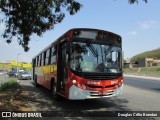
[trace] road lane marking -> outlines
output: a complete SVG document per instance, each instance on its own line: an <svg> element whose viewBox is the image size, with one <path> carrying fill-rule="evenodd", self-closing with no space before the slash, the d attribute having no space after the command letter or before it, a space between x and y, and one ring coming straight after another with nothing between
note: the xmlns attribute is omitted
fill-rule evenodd
<svg viewBox="0 0 160 120"><path fill-rule="evenodd" d="M151 79L156 80L160 80L160 78L156 77L145 76L141 76L137 75L138 76L134 75L124 74L125 77L131 77L140 78Z"/></svg>

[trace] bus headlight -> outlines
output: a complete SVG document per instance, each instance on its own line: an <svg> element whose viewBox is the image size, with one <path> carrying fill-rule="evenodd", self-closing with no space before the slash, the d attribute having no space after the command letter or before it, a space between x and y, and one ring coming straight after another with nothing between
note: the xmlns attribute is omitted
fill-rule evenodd
<svg viewBox="0 0 160 120"><path fill-rule="evenodd" d="M124 83L124 81L125 80L121 79L121 83Z"/></svg>
<svg viewBox="0 0 160 120"><path fill-rule="evenodd" d="M76 80L75 79L71 81L73 82L71 83L76 84Z"/></svg>
<svg viewBox="0 0 160 120"><path fill-rule="evenodd" d="M87 86L83 85L83 89L86 89L86 87Z"/></svg>
<svg viewBox="0 0 160 120"><path fill-rule="evenodd" d="M77 82L77 87L81 89L86 89L88 87L86 85L82 84L81 84ZM73 81L72 80L72 82L73 82ZM75 82L75 84L76 84L76 83Z"/></svg>
<svg viewBox="0 0 160 120"><path fill-rule="evenodd" d="M81 84L76 85L80 88L81 86Z"/></svg>

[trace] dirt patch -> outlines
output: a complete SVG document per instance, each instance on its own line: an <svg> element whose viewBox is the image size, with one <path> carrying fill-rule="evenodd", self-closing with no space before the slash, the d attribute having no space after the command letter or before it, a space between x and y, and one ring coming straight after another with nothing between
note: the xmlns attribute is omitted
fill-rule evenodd
<svg viewBox="0 0 160 120"><path fill-rule="evenodd" d="M32 107L31 107L33 103L33 101L30 97L29 99L29 92L27 91L23 91L20 86L19 87L5 90L6 91L0 92L0 111L32 111Z"/></svg>

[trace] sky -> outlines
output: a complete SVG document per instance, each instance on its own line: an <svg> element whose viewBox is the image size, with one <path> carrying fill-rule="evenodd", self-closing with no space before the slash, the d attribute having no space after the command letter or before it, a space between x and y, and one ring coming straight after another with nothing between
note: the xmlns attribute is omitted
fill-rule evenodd
<svg viewBox="0 0 160 120"><path fill-rule="evenodd" d="M4 39L0 36L0 61L6 61L17 60L18 56L18 61L23 62L31 62L33 57L67 31L72 28L93 28L105 30L119 34L122 38L122 48L124 52L124 59L130 58L137 54L155 49L160 48L160 15L159 13L160 9L159 4L160 6L160 0L148 0L147 4L141 0L139 0L139 4L130 5L127 0L100 0L102 1L94 0L76 0L84 5L77 14L72 16L67 13L63 21L59 24L55 25L53 30L48 31L44 33L42 37L39 37L35 35L31 36L31 40L29 44L30 49L28 52L24 52L23 48L18 45L16 37L13 39L11 44L7 44ZM0 35L4 30L4 23L0 23ZM2 18L1 14L0 18Z"/></svg>

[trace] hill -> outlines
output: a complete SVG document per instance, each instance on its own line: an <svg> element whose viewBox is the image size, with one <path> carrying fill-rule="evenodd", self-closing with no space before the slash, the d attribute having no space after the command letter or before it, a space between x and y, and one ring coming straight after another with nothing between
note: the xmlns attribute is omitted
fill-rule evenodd
<svg viewBox="0 0 160 120"><path fill-rule="evenodd" d="M139 54L132 57L131 61L137 61L145 58L149 58L160 59L160 48L153 50L142 53Z"/></svg>

